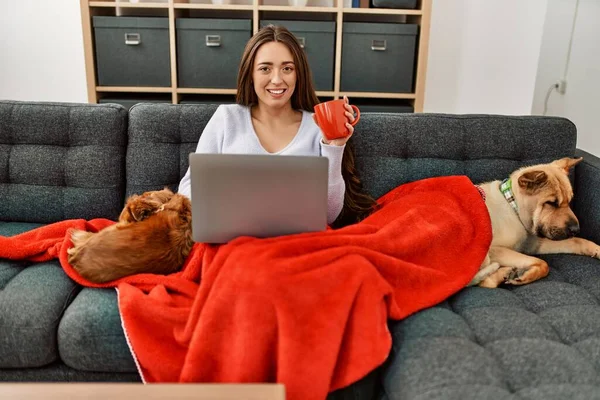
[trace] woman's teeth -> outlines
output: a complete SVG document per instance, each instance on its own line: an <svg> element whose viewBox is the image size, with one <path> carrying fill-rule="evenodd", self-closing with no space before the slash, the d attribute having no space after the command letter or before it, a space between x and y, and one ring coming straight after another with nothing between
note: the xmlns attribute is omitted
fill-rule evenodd
<svg viewBox="0 0 600 400"><path fill-rule="evenodd" d="M279 95L279 94L283 94L284 90L285 91L284 89L274 90L268 89L267 91L272 94Z"/></svg>

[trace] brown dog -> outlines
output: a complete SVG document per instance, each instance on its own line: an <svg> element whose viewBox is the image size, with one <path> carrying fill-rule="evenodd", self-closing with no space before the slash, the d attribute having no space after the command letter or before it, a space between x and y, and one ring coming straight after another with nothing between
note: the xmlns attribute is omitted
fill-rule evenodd
<svg viewBox="0 0 600 400"><path fill-rule="evenodd" d="M91 282L102 283L139 273L170 274L181 268L193 245L191 230L191 205L188 198L179 194L175 194L168 189L158 191L147 192L139 196L134 194L127 201L117 223L96 233L75 230L70 234L74 246L68 250L68 261L78 272L83 277Z"/></svg>
<svg viewBox="0 0 600 400"><path fill-rule="evenodd" d="M512 173L507 180L490 182L480 185L486 196L486 204L491 218L493 237L489 252L479 271L470 284L490 288L494 288L503 283L517 285L522 285L545 277L549 271L548 264L544 261L526 254L570 253L600 258L600 246L588 240L572 237L579 233L579 223L569 205L573 197L573 192L568 176L570 168L579 163L582 159L562 158L551 163L522 168Z"/></svg>

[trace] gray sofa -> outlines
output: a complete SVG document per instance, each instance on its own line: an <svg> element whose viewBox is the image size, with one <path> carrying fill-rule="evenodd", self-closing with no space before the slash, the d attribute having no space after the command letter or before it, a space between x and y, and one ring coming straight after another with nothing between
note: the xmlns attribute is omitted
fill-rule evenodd
<svg viewBox="0 0 600 400"><path fill-rule="evenodd" d="M547 278L526 286L492 289L466 288L439 304L400 321L389 321L394 345L388 361L361 381L331 394L329 399L585 399L600 398L600 260L571 255L544 255L552 270ZM187 168L187 160L216 105L139 104L128 110L116 104L91 105L1 101L0 106L0 235L13 235L41 225L71 218L116 218L127 195L168 186L174 189ZM466 115L364 113L353 140L356 148L357 165L366 190L376 197L403 183L433 176L464 174L476 182L503 178L519 166L582 154L585 161L577 166L573 175L575 194L574 209L580 220L582 236L600 243L600 159L576 149L576 127L568 120L555 117ZM115 290L82 288L67 277L57 262L31 263L0 260L0 381L139 381L138 374L121 329Z"/></svg>

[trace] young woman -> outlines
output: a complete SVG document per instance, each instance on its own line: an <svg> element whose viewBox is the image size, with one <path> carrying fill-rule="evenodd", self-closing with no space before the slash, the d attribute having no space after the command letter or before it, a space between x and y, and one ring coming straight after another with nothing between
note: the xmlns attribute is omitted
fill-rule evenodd
<svg viewBox="0 0 600 400"><path fill-rule="evenodd" d="M336 227L358 221L370 213L376 202L360 191L360 181L355 173L353 152L348 141L354 131L350 123L355 119L346 97L347 127L350 133L348 137L329 141L323 135L312 114L313 108L319 101L313 88L311 72L303 50L293 34L283 27L267 26L254 35L247 44L243 54L238 75L236 105L220 105L201 134L196 153L227 153L293 155L320 155L329 158L328 223ZM178 192L191 197L189 168L179 185Z"/></svg>

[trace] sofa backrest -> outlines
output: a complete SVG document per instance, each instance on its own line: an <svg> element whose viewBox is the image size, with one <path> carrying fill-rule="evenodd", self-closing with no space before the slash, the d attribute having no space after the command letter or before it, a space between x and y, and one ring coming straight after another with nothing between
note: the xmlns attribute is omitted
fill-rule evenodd
<svg viewBox="0 0 600 400"><path fill-rule="evenodd" d="M477 115L409 114L363 113L352 140L355 147L356 165L366 191L376 197L403 183L429 177L447 175L468 175L475 183L504 178L517 167L574 155L576 143L576 128L568 119L553 117ZM168 186L174 190L188 167L188 155L195 150L200 135L217 106L205 105L139 104L130 109L129 130L129 144L127 156L127 195Z"/></svg>
<svg viewBox="0 0 600 400"><path fill-rule="evenodd" d="M126 159L126 196L133 194L138 194L151 190L157 190L167 186L176 192L180 180L186 172L189 164L189 154L195 151L201 133L218 106L213 104L189 105L158 104L142 103L132 107L129 112L128 149Z"/></svg>
<svg viewBox="0 0 600 400"><path fill-rule="evenodd" d="M400 184L429 177L451 175L467 175L475 184L507 177L509 173L520 167L550 161L575 154L577 133L574 124L565 118L540 116L458 115L434 114L401 114L363 113L353 136L357 167L365 190L373 196L378 197Z"/></svg>
<svg viewBox="0 0 600 400"><path fill-rule="evenodd" d="M0 220L47 223L73 218L118 218L126 196L167 186L174 190L187 170L189 153L194 152L201 133L218 105L208 104L177 105L149 103L135 105L128 113L124 107L113 104L94 105L63 103L0 101ZM366 191L376 198L402 183L434 176L451 175L468 175L475 183L503 178L518 167L574 155L576 146L576 128L568 119L553 117L477 115L413 114L363 113L352 140L355 147L356 165Z"/></svg>
<svg viewBox="0 0 600 400"><path fill-rule="evenodd" d="M41 103L10 101L0 101L0 220L49 223L72 218L117 218L123 206L124 177L124 160L126 148L127 110L123 107L115 105L98 105L55 103Z"/></svg>

